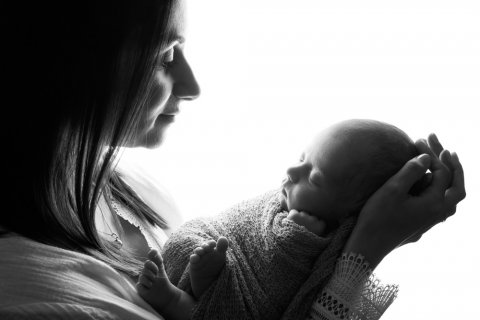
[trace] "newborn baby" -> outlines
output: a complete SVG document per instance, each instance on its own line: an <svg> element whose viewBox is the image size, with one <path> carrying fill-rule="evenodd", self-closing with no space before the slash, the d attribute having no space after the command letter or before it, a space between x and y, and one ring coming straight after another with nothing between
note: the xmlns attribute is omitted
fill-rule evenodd
<svg viewBox="0 0 480 320"><path fill-rule="evenodd" d="M320 234L326 230L334 228L347 216L358 212L369 197L375 191L403 166L407 161L417 155L416 147L411 139L402 131L393 125L371 120L349 120L337 124L325 130L316 136L300 157L299 162L287 170L287 176L282 185L282 195L281 204L283 209L288 211L293 210L288 217L315 233Z"/></svg>
<svg viewBox="0 0 480 320"><path fill-rule="evenodd" d="M418 154L414 143L403 131L389 124L371 120L347 120L334 125L319 133L304 151L297 163L288 169L280 191L276 191L243 203L210 220L200 219L187 223L174 234L165 246L166 273L161 256L156 251L152 251L137 284L138 293L163 315L174 319L191 318L268 319L279 319L286 309L298 308L299 316L308 312L309 305L291 303L302 291L307 280L315 285L308 288L318 294L332 273L334 262L341 255L343 246L365 201L409 160Z"/></svg>

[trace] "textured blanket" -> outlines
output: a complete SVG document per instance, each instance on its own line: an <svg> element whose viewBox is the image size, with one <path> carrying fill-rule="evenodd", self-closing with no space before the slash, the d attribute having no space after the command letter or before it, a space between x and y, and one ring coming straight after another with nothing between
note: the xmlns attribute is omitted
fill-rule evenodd
<svg viewBox="0 0 480 320"><path fill-rule="evenodd" d="M319 237L286 218L287 212L281 211L278 191L273 191L254 199L243 202L236 206L211 219L199 219L188 222L172 235L164 248L164 259L167 272L172 282L180 288L191 292L189 279L188 260L193 250L207 240L225 236L230 240L226 264L218 278L202 296L193 313L193 319L302 319L306 317L315 298L333 272L336 261L353 227L354 222L352 218L326 237Z"/></svg>
<svg viewBox="0 0 480 320"><path fill-rule="evenodd" d="M132 284L125 278L113 269L104 263L86 255L35 242L20 236L13 235L0 239L0 319L51 320L59 319L98 320L158 320L163 319L142 299L138 295Z"/></svg>

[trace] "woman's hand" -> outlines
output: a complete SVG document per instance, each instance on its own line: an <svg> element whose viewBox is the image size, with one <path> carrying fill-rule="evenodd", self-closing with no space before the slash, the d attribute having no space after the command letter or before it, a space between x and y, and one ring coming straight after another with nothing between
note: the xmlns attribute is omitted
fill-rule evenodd
<svg viewBox="0 0 480 320"><path fill-rule="evenodd" d="M345 252L351 252L363 254L373 269L392 250L404 244L417 241L425 232L438 223L444 221L456 212L456 206L465 196L464 178L463 170L457 155L444 149L433 134L428 137L428 142L424 140L417 141L416 145L421 155L411 160L395 175L384 184L367 202L360 213L358 221L344 249ZM430 183L420 194L413 195L409 192L414 184L425 176L427 169L431 171L427 176Z"/></svg>

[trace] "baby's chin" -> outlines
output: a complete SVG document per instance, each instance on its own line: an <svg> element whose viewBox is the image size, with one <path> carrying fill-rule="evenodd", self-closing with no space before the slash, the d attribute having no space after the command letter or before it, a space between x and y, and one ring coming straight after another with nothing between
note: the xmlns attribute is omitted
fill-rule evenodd
<svg viewBox="0 0 480 320"><path fill-rule="evenodd" d="M308 214L312 216L313 216L319 220L324 221L327 225L327 232L329 232L337 228L339 224L338 221L332 221L320 213L318 212L305 212ZM287 199L285 195L281 191L279 195L280 199L280 206L282 211L286 211L289 212L293 209L297 209L295 208L291 208L288 203Z"/></svg>
<svg viewBox="0 0 480 320"><path fill-rule="evenodd" d="M324 215L324 214L317 212L308 212L304 211L309 215L312 216L319 220L325 222L326 226L326 230L325 231L327 234L337 229L338 228L340 223L337 219L333 219L330 217ZM283 209L289 211L291 210L285 209Z"/></svg>

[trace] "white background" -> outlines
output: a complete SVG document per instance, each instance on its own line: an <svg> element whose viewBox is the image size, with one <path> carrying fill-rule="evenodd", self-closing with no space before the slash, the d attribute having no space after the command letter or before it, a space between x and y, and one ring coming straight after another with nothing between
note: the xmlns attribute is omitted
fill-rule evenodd
<svg viewBox="0 0 480 320"><path fill-rule="evenodd" d="M186 51L202 89L202 96L196 101L183 104L182 112L161 149L152 151L138 150L126 152L125 157L141 163L171 191L186 218L217 213L232 204L278 186L287 167L297 160L302 149L316 132L337 121L350 118L371 118L389 122L403 129L414 139L425 137L431 132L436 132L444 146L458 153L465 169L467 197L458 207L457 214L445 223L435 227L417 243L398 250L385 259L376 271L380 279L400 284L399 297L381 319L464 319L476 317L480 286L479 215L478 133L480 94L480 2L476 0L332 1L310 0L195 0L189 2L189 28Z"/></svg>

